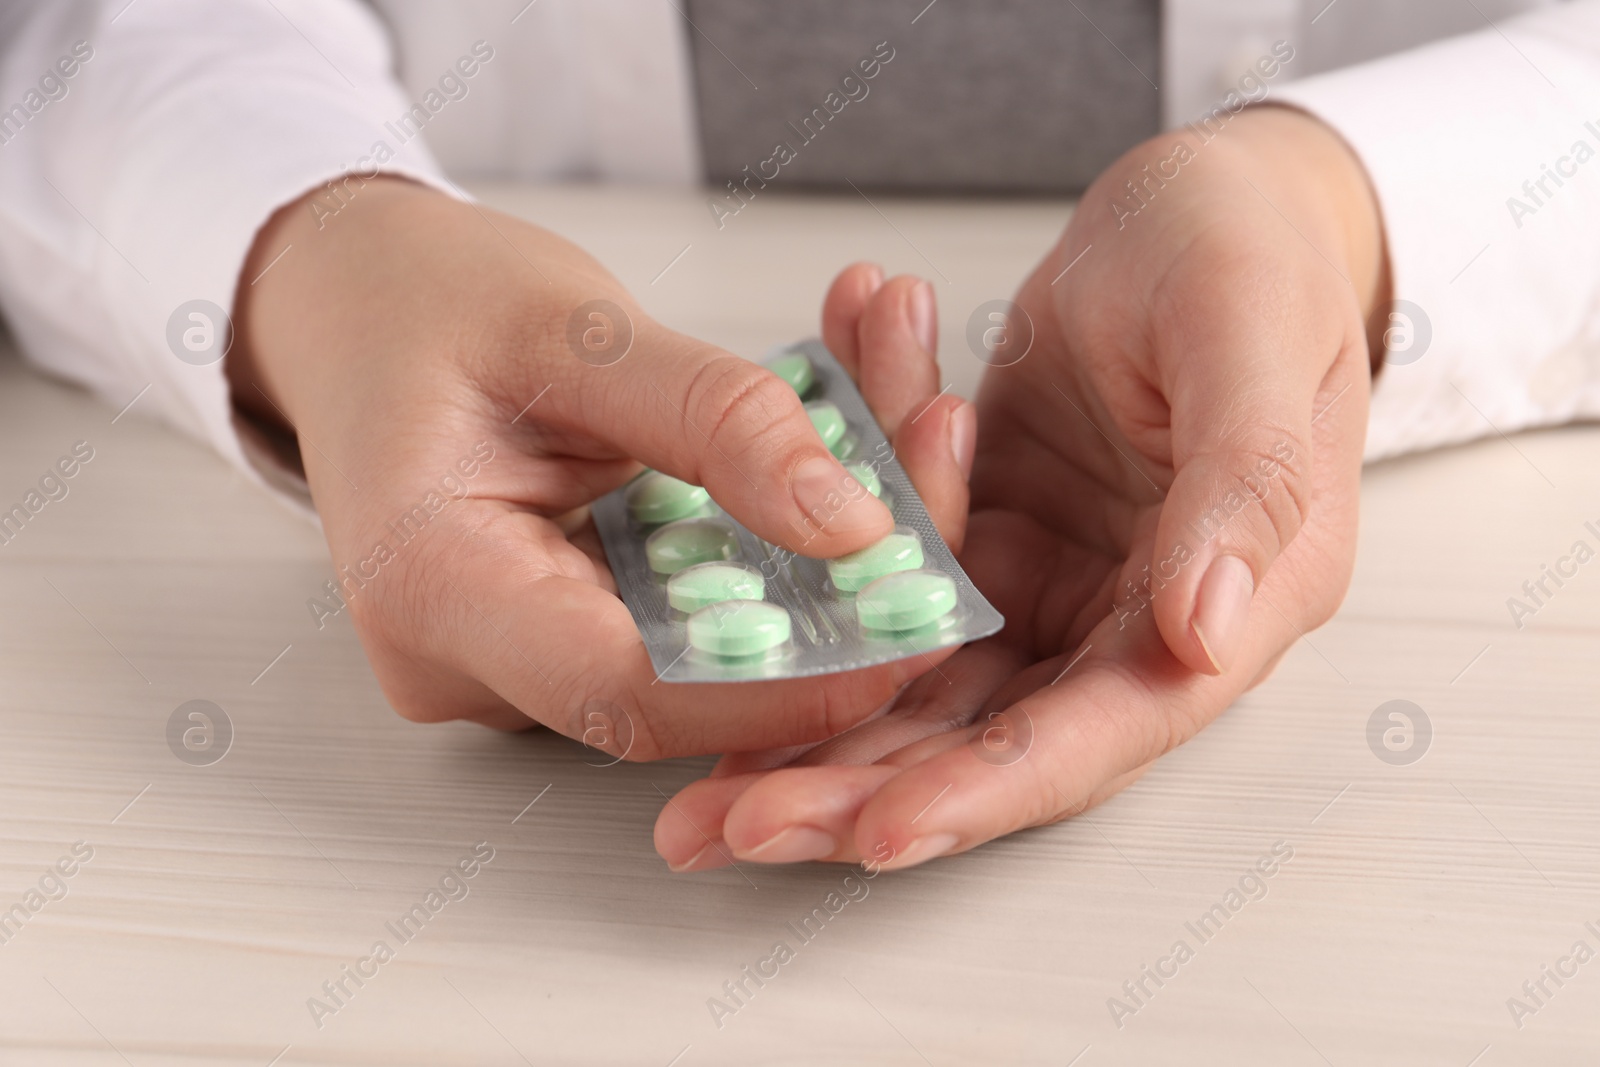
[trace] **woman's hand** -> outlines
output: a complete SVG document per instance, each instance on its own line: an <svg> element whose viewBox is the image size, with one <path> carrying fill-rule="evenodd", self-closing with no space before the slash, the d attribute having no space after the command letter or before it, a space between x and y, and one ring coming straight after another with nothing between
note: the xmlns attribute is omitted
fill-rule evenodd
<svg viewBox="0 0 1600 1067"><path fill-rule="evenodd" d="M823 859L906 866L1078 813L1122 788L1159 756L1189 738L1268 672L1291 643L1332 616L1346 589L1354 560L1360 468L1370 382L1367 323L1385 288L1380 218L1360 165L1331 131L1298 112L1267 108L1244 113L1208 144L1184 130L1158 137L1127 154L1087 191L1061 241L1022 288L1016 302L1034 331L1026 358L987 370L978 403L980 429L963 566L1008 620L1001 635L968 647L910 685L889 713L804 752L728 755L712 776L685 788L657 820L657 849L678 866L697 849L688 822L721 835L735 858L771 862ZM851 312L832 295L824 318L837 324Z"/></svg>
<svg viewBox="0 0 1600 1067"><path fill-rule="evenodd" d="M748 361L655 324L597 262L549 231L401 180L348 182L344 208L314 213L310 197L279 212L259 236L238 297L238 344L228 367L237 403L263 421L292 426L353 622L389 701L403 716L424 721L464 718L511 730L538 722L630 760L815 742L848 729L948 652L849 674L734 686L659 684L633 620L617 595L586 506L638 473L640 462L707 488L718 503L762 538L810 556L830 557L870 544L893 529L889 511L871 495L847 492L848 474L821 443L790 386ZM962 401L947 396L894 440L908 466L949 465ZM960 474L941 520L955 537L966 510ZM895 314L903 314L914 287L896 282Z"/></svg>

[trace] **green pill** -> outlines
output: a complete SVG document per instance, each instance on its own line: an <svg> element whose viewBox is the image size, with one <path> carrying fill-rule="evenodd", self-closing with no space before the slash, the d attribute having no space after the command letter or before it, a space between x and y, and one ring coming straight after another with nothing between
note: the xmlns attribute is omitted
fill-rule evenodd
<svg viewBox="0 0 1600 1067"><path fill-rule="evenodd" d="M865 462L854 462L845 465L847 471L873 496L881 499L883 495L883 487L880 477L872 465Z"/></svg>
<svg viewBox="0 0 1600 1067"><path fill-rule="evenodd" d="M803 352L789 352L777 357L766 364L766 368L789 384L801 397L810 390L815 382L815 370L809 358Z"/></svg>
<svg viewBox="0 0 1600 1067"><path fill-rule="evenodd" d="M954 581L947 574L932 570L909 570L887 575L873 582L859 592L855 600L859 622L866 629L877 631L902 631L915 629L930 624L951 612L957 604L957 593Z"/></svg>
<svg viewBox="0 0 1600 1067"><path fill-rule="evenodd" d="M707 490L651 469L635 479L625 491L624 498L631 515L639 523L649 525L664 523L687 517L709 503L710 499Z"/></svg>
<svg viewBox="0 0 1600 1067"><path fill-rule="evenodd" d="M920 539L914 530L898 526L895 531L878 542L860 550L827 561L827 569L834 586L842 592L857 592L881 577L897 572L913 570L923 566L924 556Z"/></svg>
<svg viewBox="0 0 1600 1067"><path fill-rule="evenodd" d="M695 649L718 656L739 657L759 655L787 642L791 633L791 621L787 610L774 604L753 600L732 600L702 608L690 615L687 624L689 642Z"/></svg>
<svg viewBox="0 0 1600 1067"><path fill-rule="evenodd" d="M689 614L710 605L728 601L759 601L764 599L765 581L759 570L747 564L732 562L712 562L691 566L672 574L667 583L667 601L674 610Z"/></svg>
<svg viewBox="0 0 1600 1067"><path fill-rule="evenodd" d="M738 543L734 529L725 522L704 518L683 520L661 527L648 537L645 544L646 557L652 570L660 574L671 575L696 564L732 559L737 555Z"/></svg>
<svg viewBox="0 0 1600 1067"><path fill-rule="evenodd" d="M814 427L826 446L832 451L844 440L848 428L847 423L842 413L834 403L825 400L811 402L803 405Z"/></svg>

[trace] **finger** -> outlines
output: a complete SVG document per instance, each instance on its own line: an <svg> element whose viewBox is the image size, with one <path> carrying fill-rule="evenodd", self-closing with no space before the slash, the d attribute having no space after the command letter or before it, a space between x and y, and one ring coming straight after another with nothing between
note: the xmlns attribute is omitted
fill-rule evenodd
<svg viewBox="0 0 1600 1067"><path fill-rule="evenodd" d="M883 284L868 300L858 323L858 365L856 376L863 394L923 501L940 534L954 552L960 551L969 504L968 484L976 445L976 409L958 397L946 397L938 387L939 370L934 354L936 319L932 287L922 280L903 275Z"/></svg>
<svg viewBox="0 0 1600 1067"><path fill-rule="evenodd" d="M1116 572L1112 561L1059 541L1026 517L992 512L974 517L972 543L963 561L972 579L1009 622L1002 634L960 649L935 671L913 682L887 706L864 718L856 728L819 744L785 749L728 754L712 772L713 776L776 768L797 762L868 762L914 741L928 730L946 729L988 698L988 694L1029 663L1049 653L1040 648L1078 647L1095 622L1076 620L1094 611L1095 621L1105 618L1110 608L1109 592L1098 598L1096 590L1108 587ZM1097 610L1085 602L1092 599L1100 604Z"/></svg>
<svg viewBox="0 0 1600 1067"><path fill-rule="evenodd" d="M978 741L987 723L974 723L959 746L937 738L924 743L935 750L890 781L861 809L856 828L856 848L870 852L882 842L893 852L885 867L909 866L966 849L999 836L1080 812L1102 786L1153 760L1200 727L1194 712L1204 704L1197 691L1208 686L1213 692L1229 685L1225 680L1195 674L1176 662L1155 638L1156 650L1140 666L1097 655L1098 646L1058 684L1048 685L1050 664L1041 664L1031 674L1040 687L1007 710L1015 723L1024 723L1032 741L1018 758L984 759ZM1134 682L1128 672L1144 667L1157 671ZM1102 627L1093 637L1110 644L1117 643ZM1141 626L1155 637L1153 623Z"/></svg>
<svg viewBox="0 0 1600 1067"><path fill-rule="evenodd" d="M653 832L654 847L675 874L714 869L730 865L735 858L724 841L722 827L725 814L737 798L759 780L762 775L749 773L715 779L703 779L693 783L668 800L658 815Z"/></svg>
<svg viewBox="0 0 1600 1067"><path fill-rule="evenodd" d="M869 765L930 736L968 725L994 692L1026 665L1027 657L1016 647L992 639L962 647L936 670L909 684L885 706L842 734L814 744L727 754L714 767L709 777L720 778L793 766Z"/></svg>
<svg viewBox="0 0 1600 1067"><path fill-rule="evenodd" d="M691 784L657 817L656 848L674 869L700 869L716 860L716 850L707 850L707 833L725 841L733 856L758 862L781 863L815 859L848 860L855 858L853 828L860 806L899 769L872 766L879 758L916 741L966 725L992 691L1021 666L1018 654L993 641L965 647L939 669L908 685L890 710L816 746L725 756L709 779Z"/></svg>
<svg viewBox="0 0 1600 1067"><path fill-rule="evenodd" d="M853 363L847 366L920 495L940 533L954 551L959 551L969 501L967 488L976 444L976 409L958 398L946 398L938 388L939 370L935 357L936 317L932 288L925 282L905 275L884 283L878 269L860 263L842 274L830 294L824 317L825 329L834 329L838 350L852 352ZM845 341L846 326L857 331Z"/></svg>
<svg viewBox="0 0 1600 1067"><path fill-rule="evenodd" d="M1261 351L1262 338L1205 337L1194 338L1195 352L1172 389L1172 434L1175 477L1162 507L1151 566L1137 591L1152 602L1159 629L1175 656L1194 670L1217 675L1233 667L1243 643L1255 592L1278 557L1296 537L1308 516L1313 458L1310 425L1319 382L1294 366L1306 357Z"/></svg>
<svg viewBox="0 0 1600 1067"><path fill-rule="evenodd" d="M976 409L971 403L954 396L935 397L920 413L902 424L893 440L895 455L905 469L936 528L953 553L959 554L963 545L969 509L968 482L976 440Z"/></svg>
<svg viewBox="0 0 1600 1067"><path fill-rule="evenodd" d="M936 359L937 327L935 300L931 284L910 276L898 276L883 284L868 300L858 323L858 366L855 376L863 395L887 437L893 439L904 420L923 408L939 391L939 371Z"/></svg>
<svg viewBox="0 0 1600 1067"><path fill-rule="evenodd" d="M859 858L853 833L860 810L881 787L897 773L895 768L875 765L857 766L832 765L781 769L762 776L731 807L723 823L724 836L732 853L741 860L766 863L790 863L822 860L851 863Z"/></svg>
<svg viewBox="0 0 1600 1067"><path fill-rule="evenodd" d="M598 586L596 564L547 520L487 501L463 503L425 544L419 543L388 566L413 573L385 575L351 603L360 626L369 619L389 619L386 632L363 634L386 693L401 715L422 721L485 716L499 700L535 720L618 757L636 759L814 743L848 729L890 699L904 684L949 657L953 648L853 672L731 686L674 684L660 682L629 611L617 597ZM589 713L601 707L607 728L596 744Z"/></svg>
<svg viewBox="0 0 1600 1067"><path fill-rule="evenodd" d="M788 863L824 859L846 861L856 858L853 831L858 810L883 784L897 773L894 768L871 766L832 766L793 768L694 782L677 795L657 820L657 851L671 864L682 863L695 842L678 824L678 810L695 819L704 833L718 835L732 857L742 861Z"/></svg>
<svg viewBox="0 0 1600 1067"><path fill-rule="evenodd" d="M868 721L807 751L796 763L800 765L856 764L861 765L879 762L929 737L949 733L972 724L993 694L1025 666L1024 657L1014 648L991 640L968 646L934 671L909 685L888 715Z"/></svg>
<svg viewBox="0 0 1600 1067"><path fill-rule="evenodd" d="M862 491L822 442L794 390L780 378L756 364L630 314L638 332L620 359L598 366L564 353L555 360L547 397L534 410L542 424L597 439L657 469L707 489L729 513L762 539L814 558L828 558L869 545L891 532L894 523L886 506Z"/></svg>
<svg viewBox="0 0 1600 1067"><path fill-rule="evenodd" d="M990 640L965 647L939 667L908 685L886 715L872 717L851 730L798 753L785 754L795 765L773 773L760 789L725 795L729 810L721 821L743 828L728 841L738 855L765 840L753 826L773 837L787 824L825 829L839 841L838 851L817 851L813 858L837 859L858 853L862 842L855 840L855 849L846 848L839 833L858 805L850 802L831 809L829 822L815 814L817 778L789 773L804 767L871 764L906 769L957 748L970 747L986 763L1007 764L1027 754L1033 743L1033 729L1024 716L1011 712L1010 704L1067 676L1076 666L1077 656L1060 655L1029 668L1035 657L1027 642ZM719 767L731 772L775 767L768 754L727 757ZM1149 641L1172 663L1148 617L1144 622ZM811 835L797 833L796 839L816 841ZM981 718L978 728L966 729Z"/></svg>
<svg viewBox="0 0 1600 1067"><path fill-rule="evenodd" d="M835 737L801 745L742 752L730 752L724 755L712 769L709 777L722 777L776 769L798 763L813 750L827 745L841 737L849 736L866 724L881 719L895 708L906 690L901 691L854 726ZM954 659L962 655L964 650L959 650L950 657ZM828 761L833 762L853 762L849 761Z"/></svg>
<svg viewBox="0 0 1600 1067"><path fill-rule="evenodd" d="M984 641L964 647L941 665L939 671L927 673L908 686L882 714L870 716L851 729L818 744L795 749L731 754L719 762L712 775L716 777L791 766L869 765L928 736L971 724L992 693L1025 665L1023 656L1015 649L995 641Z"/></svg>
<svg viewBox="0 0 1600 1067"><path fill-rule="evenodd" d="M963 649L939 670L911 684L890 714L869 721L806 752L796 765L758 774L740 774L734 787L695 782L673 802L717 829L733 855L740 859L774 864L818 860L849 862L860 858L854 838L855 821L861 808L882 785L898 773L899 763L875 765L879 758L923 739L956 737L956 729L969 723L990 694L1020 667L1018 654L992 641ZM685 863L689 847L703 848L681 831L670 841L658 829L672 820L665 811L658 823L657 848L670 862Z"/></svg>
<svg viewBox="0 0 1600 1067"><path fill-rule="evenodd" d="M967 729L966 743L956 746L934 737L887 759L889 764L926 756L886 784L860 812L856 833L857 850L869 855L884 841L895 855L884 866L907 866L974 846L997 836L1078 813L1167 751L1186 741L1233 701L1258 672L1305 629L1317 625L1337 606L1337 593L1307 592L1305 576L1334 590L1342 589L1347 565L1338 559L1337 545L1354 527L1353 506L1333 503L1328 506L1329 527L1319 523L1288 550L1287 557L1263 584L1260 596L1288 612L1264 611L1253 616L1240 653L1241 670L1220 677L1194 672L1178 661L1167 647L1150 612L1106 618L1088 635L1084 654L1062 675L1056 663L1045 661L1022 673L1016 684L1038 686L1005 710L1013 728L1032 737L1022 759L986 761L977 742L987 723L982 719ZM1317 492L1353 499L1358 489L1360 435L1353 435L1338 460L1353 473L1325 474ZM1356 423L1364 417L1358 409L1348 417Z"/></svg>
<svg viewBox="0 0 1600 1067"><path fill-rule="evenodd" d="M806 744L752 751L726 753L711 770L710 777L721 777L775 769L796 763L814 749L828 744L837 738L829 738ZM882 718L891 712L902 698L902 694L896 694L855 725L838 736L847 736L866 724ZM963 654L959 649L951 658L956 659Z"/></svg>
<svg viewBox="0 0 1600 1067"><path fill-rule="evenodd" d="M882 268L873 263L859 262L846 267L833 282L825 297L822 315L822 336L825 345L853 377L857 378L858 358L858 324L869 299L884 282Z"/></svg>
<svg viewBox="0 0 1600 1067"><path fill-rule="evenodd" d="M899 739L920 738L869 766L796 766L747 777L735 788L719 788L697 782L680 794L707 824L717 827L728 850L738 859L772 863L811 860L852 862L869 855L889 866L903 866L924 860L917 837L907 844L892 834L860 829L864 812L895 784L913 770L948 757L1001 773L1028 758L1037 740L1025 718L1012 709L964 728L974 715L970 708L946 723L923 707L908 722ZM1089 791L1088 801L1070 805L1058 798L1039 823L1078 813L1140 775L1149 760L1130 771L1112 777L1109 784ZM1005 691L1035 687L1061 672L1060 659L1041 663L1017 676L1014 663L1003 664L1012 682L993 694L1003 701ZM958 784L949 782L909 816L909 829L915 833L919 819L934 825L932 811ZM893 719L881 719L858 728L856 733L887 741L893 734ZM1002 811L1017 798L1009 792L993 807ZM990 733L1005 733L1005 743L990 744ZM683 855L687 847L681 840L674 843Z"/></svg>
<svg viewBox="0 0 1600 1067"><path fill-rule="evenodd" d="M1224 708L1301 633L1331 616L1348 577L1356 516L1366 396L1358 389L1313 426L1319 453L1331 461L1316 469L1317 521L1294 541L1258 594L1274 607L1253 617L1236 673L1219 677L1195 673L1175 659L1156 627L1152 612L1128 610L1104 618L1086 637L1081 656L1064 654L1034 665L997 689L973 725L930 735L879 759L878 765L904 768L859 809L854 855L869 855L886 866L907 866L941 854L965 850L999 835L1077 815L1137 778L1157 757L1189 738ZM1027 744L990 746L986 736L998 728L988 713L1012 698L998 727ZM739 798L724 822L737 823L745 799ZM1056 633L1058 625L1034 623L1037 628ZM914 684L908 693L931 684L930 678ZM1041 602L1030 614L1048 613ZM1149 553L1143 535L1138 550Z"/></svg>

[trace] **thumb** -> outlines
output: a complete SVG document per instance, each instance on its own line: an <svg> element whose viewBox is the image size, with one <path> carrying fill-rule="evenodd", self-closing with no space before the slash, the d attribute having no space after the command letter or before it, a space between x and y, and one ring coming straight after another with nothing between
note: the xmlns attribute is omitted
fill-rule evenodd
<svg viewBox="0 0 1600 1067"><path fill-rule="evenodd" d="M549 393L553 403L543 418L556 417L660 471L705 488L717 503L760 538L806 556L828 558L864 547L893 532L892 513L849 473L823 443L792 386L759 365L638 317L638 335L625 359L599 366L580 360L565 360L561 374L569 388Z"/></svg>
<svg viewBox="0 0 1600 1067"><path fill-rule="evenodd" d="M1175 389L1172 419L1174 479L1160 512L1153 555L1146 573L1118 592L1119 602L1131 597L1152 601L1158 627L1172 653L1190 668L1209 674L1223 674L1232 666L1243 643L1257 587L1306 520L1311 481L1310 412L1317 385L1279 363L1230 361L1235 365L1218 374L1216 362L1197 360L1201 371Z"/></svg>

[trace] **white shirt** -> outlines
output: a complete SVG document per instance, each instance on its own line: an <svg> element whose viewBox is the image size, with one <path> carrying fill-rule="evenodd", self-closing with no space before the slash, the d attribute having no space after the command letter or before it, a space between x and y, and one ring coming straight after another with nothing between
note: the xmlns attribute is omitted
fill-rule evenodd
<svg viewBox="0 0 1600 1067"><path fill-rule="evenodd" d="M1279 99L1305 107L1341 133L1365 163L1383 213L1396 297L1422 309L1432 333L1427 349L1407 364L1394 352L1375 385L1366 452L1369 459L1600 414L1600 3L1588 0L1532 14L1483 31L1287 86ZM1587 147L1587 163L1575 163L1579 141Z"/></svg>
<svg viewBox="0 0 1600 1067"><path fill-rule="evenodd" d="M533 3L506 24L508 4L486 0L375 0L408 55L402 89L382 22L357 0L68 0L0 3L0 308L28 358L85 384L119 408L133 399L204 440L257 479L263 469L246 457L219 362L196 366L176 358L167 336L196 322L173 314L196 299L229 309L255 233L277 208L351 170L372 164L452 191L424 136L465 169L549 178L583 176L693 181L697 171L685 43L671 0L597 0L581 5ZM1377 382L1366 454L1370 459L1600 413L1600 161L1576 147L1600 152L1600 0L1582 0L1379 61L1274 87L1271 98L1310 110L1340 132L1367 166L1385 219L1397 296L1422 310L1395 321L1398 351ZM476 92L475 108L450 108Z"/></svg>

